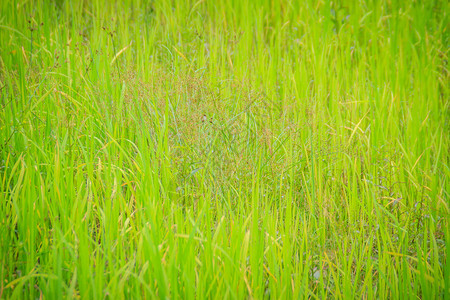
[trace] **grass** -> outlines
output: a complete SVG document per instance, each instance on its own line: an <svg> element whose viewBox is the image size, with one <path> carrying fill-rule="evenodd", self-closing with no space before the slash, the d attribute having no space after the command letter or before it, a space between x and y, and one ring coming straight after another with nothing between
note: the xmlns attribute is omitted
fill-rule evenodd
<svg viewBox="0 0 450 300"><path fill-rule="evenodd" d="M449 236L449 140L448 3L444 1L312 1L120 1L108 4L103 1L10 1L0 2L0 299L70 298L93 299L106 298L258 298L402 298L450 298Z"/></svg>

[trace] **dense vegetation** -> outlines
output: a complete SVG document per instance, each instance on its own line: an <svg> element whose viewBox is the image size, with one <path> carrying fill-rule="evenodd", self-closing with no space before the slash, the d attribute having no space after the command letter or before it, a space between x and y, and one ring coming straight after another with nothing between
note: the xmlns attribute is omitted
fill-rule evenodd
<svg viewBox="0 0 450 300"><path fill-rule="evenodd" d="M202 0L198 1L85 1L0 1L0 298L79 298L83 299L122 298L375 298L442 298L450 294L449 235L449 142L448 1L289 1Z"/></svg>

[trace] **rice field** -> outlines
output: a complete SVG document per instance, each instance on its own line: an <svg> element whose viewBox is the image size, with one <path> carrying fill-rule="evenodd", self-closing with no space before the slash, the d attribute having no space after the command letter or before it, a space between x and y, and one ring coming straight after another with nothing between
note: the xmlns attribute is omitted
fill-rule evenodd
<svg viewBox="0 0 450 300"><path fill-rule="evenodd" d="M368 299L450 299L449 228L450 171L449 40L449 3L445 1L328 1L198 0L192 1L0 0L0 299Z"/></svg>

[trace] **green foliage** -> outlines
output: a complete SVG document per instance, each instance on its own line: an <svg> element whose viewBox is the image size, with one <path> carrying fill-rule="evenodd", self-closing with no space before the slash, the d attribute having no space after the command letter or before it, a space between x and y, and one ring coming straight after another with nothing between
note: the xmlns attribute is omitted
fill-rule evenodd
<svg viewBox="0 0 450 300"><path fill-rule="evenodd" d="M446 298L450 293L449 232L449 142L448 3L444 1L284 1L138 1L10 1L0 1L0 298L133 298L347 298Z"/></svg>

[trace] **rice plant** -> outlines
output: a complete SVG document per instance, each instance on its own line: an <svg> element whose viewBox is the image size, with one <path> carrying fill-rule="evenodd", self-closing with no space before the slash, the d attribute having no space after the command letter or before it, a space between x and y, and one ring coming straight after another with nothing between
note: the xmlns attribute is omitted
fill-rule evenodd
<svg viewBox="0 0 450 300"><path fill-rule="evenodd" d="M9 0L0 2L0 299L103 299L176 298L187 299L407 299L450 299L449 199L450 152L449 127L449 3L445 1L295 1L235 0L157 1Z"/></svg>

